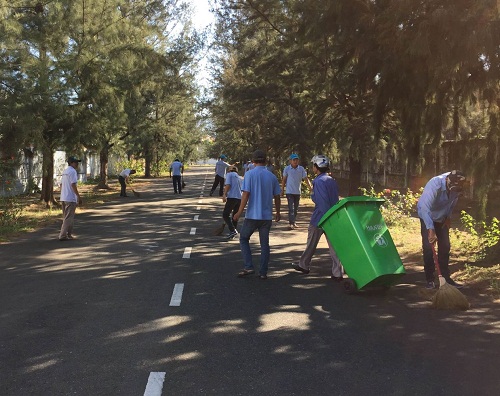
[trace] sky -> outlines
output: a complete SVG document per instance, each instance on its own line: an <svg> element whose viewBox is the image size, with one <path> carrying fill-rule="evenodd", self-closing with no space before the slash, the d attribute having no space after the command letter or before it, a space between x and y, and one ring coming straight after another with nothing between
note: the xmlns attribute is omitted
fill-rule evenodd
<svg viewBox="0 0 500 396"><path fill-rule="evenodd" d="M193 17L193 22L198 30L202 30L210 24L214 22L213 14L209 12L210 7L208 1L209 0L191 0L192 5L195 10ZM209 85L208 81L210 77L208 69L208 58L203 58L200 65L201 69L200 72L197 76L198 81L201 85L206 87Z"/></svg>
<svg viewBox="0 0 500 396"><path fill-rule="evenodd" d="M209 10L210 7L207 0L191 0L191 3L195 9L195 13L193 17L193 20L197 28L203 29L211 22L213 21L213 17Z"/></svg>

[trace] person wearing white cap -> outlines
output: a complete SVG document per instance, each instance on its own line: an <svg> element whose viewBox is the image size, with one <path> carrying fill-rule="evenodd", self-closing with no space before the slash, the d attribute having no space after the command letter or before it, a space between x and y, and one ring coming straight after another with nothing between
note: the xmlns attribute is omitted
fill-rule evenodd
<svg viewBox="0 0 500 396"><path fill-rule="evenodd" d="M417 207L418 215L420 219L423 252L424 270L427 282L426 287L429 289L435 289L434 276L435 266L432 247L437 241L438 249L438 260L440 272L447 283L458 288L464 286L451 279L449 268L450 242L449 234L450 222L450 216L461 194L466 178L464 174L458 170L454 170L431 178L426 185L418 202Z"/></svg>
<svg viewBox="0 0 500 396"><path fill-rule="evenodd" d="M308 178L305 170L299 163L299 156L294 153L290 155L289 160L290 164L284 168L281 187L282 195L285 195L285 189L286 191L286 196L288 204L288 211L289 229L292 230L299 227L296 222L301 193L301 184L304 179L311 189L311 184Z"/></svg>

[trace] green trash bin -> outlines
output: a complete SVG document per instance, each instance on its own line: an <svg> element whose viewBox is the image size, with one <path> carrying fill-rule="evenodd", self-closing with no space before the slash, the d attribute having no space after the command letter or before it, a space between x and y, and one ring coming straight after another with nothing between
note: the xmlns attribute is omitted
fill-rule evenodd
<svg viewBox="0 0 500 396"><path fill-rule="evenodd" d="M334 248L349 278L344 280L343 285L346 292L350 293L360 289L372 287L389 287L398 282L399 278L405 274L404 267L379 208L385 200L380 198L374 198L363 196L353 196L342 199L335 205L321 218L319 225L324 231L328 239Z"/></svg>

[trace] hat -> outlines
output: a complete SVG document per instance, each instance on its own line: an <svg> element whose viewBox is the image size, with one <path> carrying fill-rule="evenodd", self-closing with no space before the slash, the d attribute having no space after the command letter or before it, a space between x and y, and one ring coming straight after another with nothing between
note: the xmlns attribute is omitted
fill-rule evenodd
<svg viewBox="0 0 500 396"><path fill-rule="evenodd" d="M68 159L68 164L70 164L76 162L81 162L81 160L76 158L77 157L71 156Z"/></svg>
<svg viewBox="0 0 500 396"><path fill-rule="evenodd" d="M224 159L228 158L227 157L225 154L221 154L219 158Z"/></svg>
<svg viewBox="0 0 500 396"><path fill-rule="evenodd" d="M465 181L466 177L465 177L464 173L459 170L452 170L448 176L448 177L452 183L462 182Z"/></svg>
<svg viewBox="0 0 500 396"><path fill-rule="evenodd" d="M328 168L330 164L330 160L327 156L323 155L316 155L312 158L311 162L317 166L319 168Z"/></svg>
<svg viewBox="0 0 500 396"><path fill-rule="evenodd" d="M255 161L265 161L266 157L265 153L261 150L257 150L253 152L252 156L252 160Z"/></svg>
<svg viewBox="0 0 500 396"><path fill-rule="evenodd" d="M293 153L292 153L289 158L291 160L300 158L299 157L297 154Z"/></svg>

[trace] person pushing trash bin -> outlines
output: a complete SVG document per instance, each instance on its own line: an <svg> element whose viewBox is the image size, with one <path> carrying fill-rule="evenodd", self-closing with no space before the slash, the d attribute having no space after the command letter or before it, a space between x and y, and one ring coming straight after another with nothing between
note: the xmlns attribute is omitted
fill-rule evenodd
<svg viewBox="0 0 500 396"><path fill-rule="evenodd" d="M311 196L315 206L308 228L307 244L298 264L292 264L293 269L307 275L310 271L310 262L315 252L320 239L323 234L323 229L318 227L318 223L326 212L339 201L338 186L335 180L328 175L330 160L325 155L317 155L312 158L313 170L316 176L312 183L313 188ZM332 259L332 279L340 282L343 278L342 272L343 272L341 264L333 247L327 237L330 255Z"/></svg>

